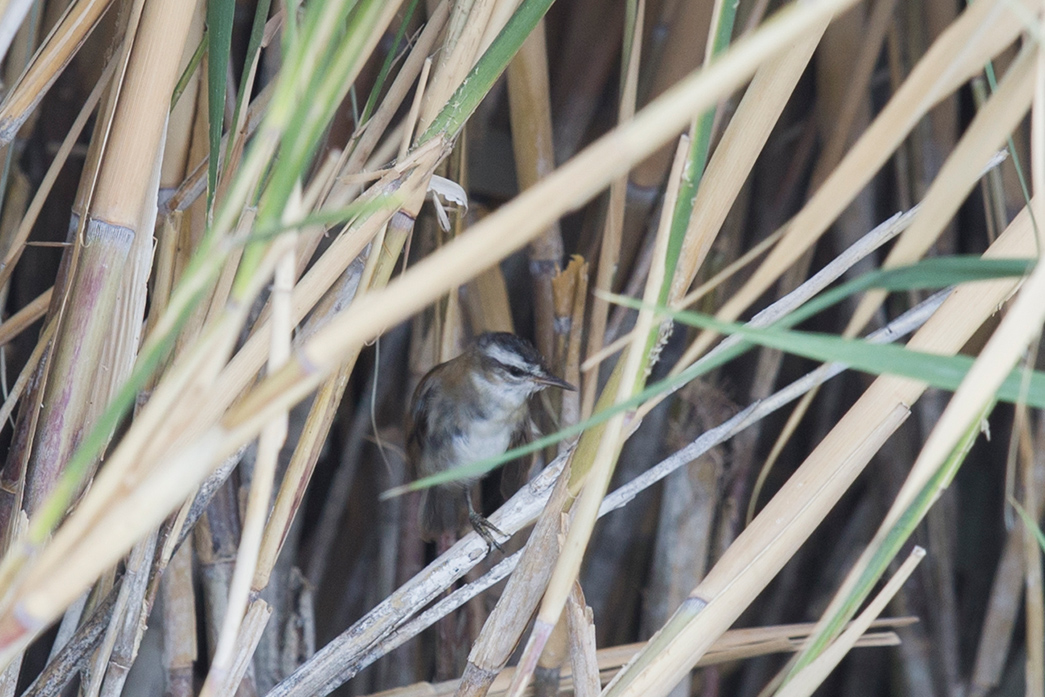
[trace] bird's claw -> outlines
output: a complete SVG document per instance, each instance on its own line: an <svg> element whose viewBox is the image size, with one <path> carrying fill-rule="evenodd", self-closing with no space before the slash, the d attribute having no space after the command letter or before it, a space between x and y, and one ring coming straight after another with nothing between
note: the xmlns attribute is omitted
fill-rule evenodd
<svg viewBox="0 0 1045 697"><path fill-rule="evenodd" d="M476 533L486 541L488 546L488 553L492 552L494 547L504 555L505 551L501 545L493 536L494 533L506 539L510 539L510 536L506 534L495 526L483 516L473 511L469 515L469 521Z"/></svg>

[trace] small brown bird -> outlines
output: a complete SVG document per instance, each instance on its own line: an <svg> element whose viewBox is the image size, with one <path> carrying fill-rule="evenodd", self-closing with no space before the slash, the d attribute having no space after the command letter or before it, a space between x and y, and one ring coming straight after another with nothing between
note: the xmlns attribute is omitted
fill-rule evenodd
<svg viewBox="0 0 1045 697"><path fill-rule="evenodd" d="M536 348L524 339L509 333L483 333L458 357L436 366L423 377L415 390L407 416L407 453L416 477L424 477L502 454L511 446L525 441L531 426L528 399L535 393L549 386L572 390L576 388L550 373ZM475 510L471 498L471 486L482 477L473 477L423 490L421 499L420 528L425 540L434 540L444 533L457 531L462 527L465 510L473 528L492 547L502 549L491 533L507 537Z"/></svg>

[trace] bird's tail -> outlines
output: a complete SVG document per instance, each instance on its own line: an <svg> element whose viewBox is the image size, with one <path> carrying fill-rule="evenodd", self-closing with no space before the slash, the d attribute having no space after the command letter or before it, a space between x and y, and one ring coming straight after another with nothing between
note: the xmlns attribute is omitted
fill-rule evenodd
<svg viewBox="0 0 1045 697"><path fill-rule="evenodd" d="M456 532L462 527L467 507L464 500L463 491L440 488L430 488L422 491L420 505L420 527L423 539L430 541L435 540L445 532Z"/></svg>

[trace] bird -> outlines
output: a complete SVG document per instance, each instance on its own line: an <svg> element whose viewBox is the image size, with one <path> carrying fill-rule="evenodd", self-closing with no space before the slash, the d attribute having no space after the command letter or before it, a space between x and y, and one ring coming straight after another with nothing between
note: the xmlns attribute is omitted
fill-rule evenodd
<svg viewBox="0 0 1045 697"><path fill-rule="evenodd" d="M425 477L502 454L512 446L527 441L531 428L529 397L547 387L576 391L574 386L554 375L547 367L539 351L527 340L508 332L486 332L475 338L459 356L433 367L420 381L414 392L406 415L407 453L414 477ZM424 489L421 496L419 524L423 540L432 541L447 533L457 533L463 526L465 511L473 529L487 542L488 550L504 550L492 534L508 537L476 511L471 498L472 485L483 476L476 475Z"/></svg>

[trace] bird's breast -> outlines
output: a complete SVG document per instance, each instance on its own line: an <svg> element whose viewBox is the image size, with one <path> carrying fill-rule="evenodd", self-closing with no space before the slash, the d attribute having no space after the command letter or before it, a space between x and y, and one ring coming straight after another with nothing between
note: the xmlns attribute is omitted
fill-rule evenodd
<svg viewBox="0 0 1045 697"><path fill-rule="evenodd" d="M470 422L467 428L461 429L460 433L454 440L455 456L459 464L463 464L473 462L502 454L508 449L513 435L519 423L519 419L513 415L508 418L477 419Z"/></svg>

